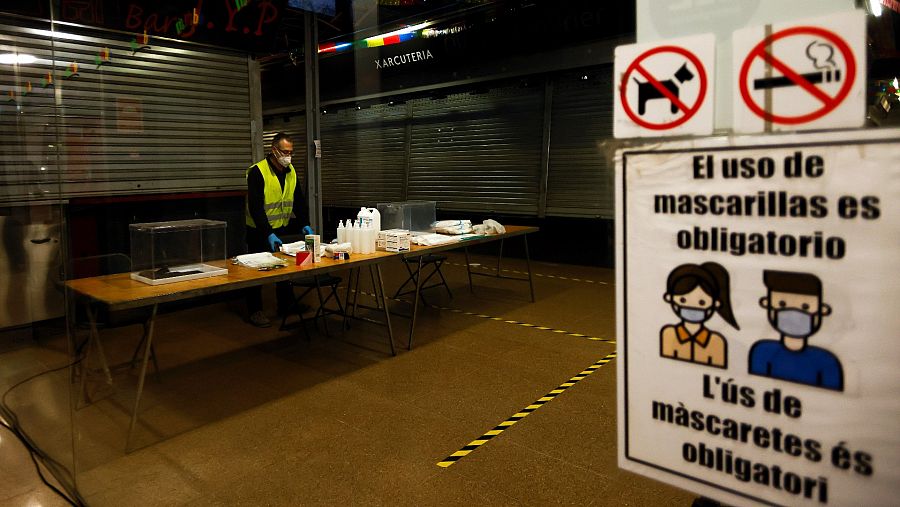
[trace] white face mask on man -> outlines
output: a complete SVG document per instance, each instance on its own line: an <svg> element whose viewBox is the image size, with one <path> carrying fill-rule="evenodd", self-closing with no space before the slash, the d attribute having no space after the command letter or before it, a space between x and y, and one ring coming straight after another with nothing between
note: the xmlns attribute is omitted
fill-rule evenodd
<svg viewBox="0 0 900 507"><path fill-rule="evenodd" d="M277 162L283 167L287 167L291 165L292 159L292 154L289 152L285 153L280 149L274 146L272 152Z"/></svg>

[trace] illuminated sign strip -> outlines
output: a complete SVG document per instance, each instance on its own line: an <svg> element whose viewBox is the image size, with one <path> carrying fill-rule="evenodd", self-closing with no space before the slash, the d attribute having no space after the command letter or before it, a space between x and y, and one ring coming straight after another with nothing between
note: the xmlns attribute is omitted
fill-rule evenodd
<svg viewBox="0 0 900 507"><path fill-rule="evenodd" d="M318 48L318 53L334 53L344 51L353 48L368 48L392 45L407 41L417 37L421 37L426 28L433 23L427 21L422 23L391 32L352 42L336 43L333 42L320 44Z"/></svg>

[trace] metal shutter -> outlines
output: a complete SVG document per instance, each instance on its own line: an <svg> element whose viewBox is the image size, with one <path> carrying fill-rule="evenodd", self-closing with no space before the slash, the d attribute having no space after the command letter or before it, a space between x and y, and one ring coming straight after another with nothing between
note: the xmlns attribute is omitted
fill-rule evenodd
<svg viewBox="0 0 900 507"><path fill-rule="evenodd" d="M435 200L440 209L523 214L536 214L538 206L542 129L543 87L530 88L503 88L477 94L456 94L441 98L418 99L410 102L413 112L408 197L412 200Z"/></svg>
<svg viewBox="0 0 900 507"><path fill-rule="evenodd" d="M612 138L612 68L607 66L598 71L591 71L587 80L582 78L585 73L561 77L554 82L551 122L551 135L547 203L546 214L553 216L614 217L613 168L605 152L601 150L599 143Z"/></svg>
<svg viewBox="0 0 900 507"><path fill-rule="evenodd" d="M186 45L168 46L151 37L150 46L133 53L129 38L113 39L106 35L78 35L0 24L0 51L28 51L39 58L34 64L19 67L19 74L0 73L0 91L16 91L18 101L0 104L0 116L3 175L0 199L9 202L38 200L37 191L43 199L67 198L94 195L162 193L244 188L244 170L252 162L248 59L244 56L222 53ZM110 61L98 66L94 61L103 48L109 49ZM72 62L78 62L78 75L66 79L66 70ZM40 84L48 71L53 73L54 86L45 88ZM30 81L33 91L24 96L23 92Z"/></svg>
<svg viewBox="0 0 900 507"><path fill-rule="evenodd" d="M322 117L322 188L323 206L373 206L378 203L403 200L406 154L405 155L407 106L403 104L392 105L381 104L362 109L351 108L335 111L330 111Z"/></svg>

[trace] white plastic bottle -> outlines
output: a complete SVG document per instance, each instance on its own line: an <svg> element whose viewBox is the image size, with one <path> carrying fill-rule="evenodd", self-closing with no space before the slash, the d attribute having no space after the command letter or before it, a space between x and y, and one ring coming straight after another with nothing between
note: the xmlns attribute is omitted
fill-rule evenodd
<svg viewBox="0 0 900 507"><path fill-rule="evenodd" d="M372 253L372 242L370 241L372 238L372 223L369 221L363 229L363 253L368 254Z"/></svg>
<svg viewBox="0 0 900 507"><path fill-rule="evenodd" d="M359 245L359 253L364 254L368 253L367 243L368 233L367 225L364 220L360 220L360 230L359 234L360 238Z"/></svg>
<svg viewBox="0 0 900 507"><path fill-rule="evenodd" d="M350 241L352 245L352 254L360 253L361 249L360 248L361 230L360 232L359 219L353 223L353 226L351 230Z"/></svg>
<svg viewBox="0 0 900 507"><path fill-rule="evenodd" d="M337 235L336 233L338 243L342 243L345 242L346 229L345 229L343 221L338 220L340 221L337 227Z"/></svg>
<svg viewBox="0 0 900 507"><path fill-rule="evenodd" d="M368 224L372 223L372 215L367 208L361 207L358 213L357 217L360 223L360 227L363 228Z"/></svg>
<svg viewBox="0 0 900 507"><path fill-rule="evenodd" d="M348 220L349 227L346 228L346 234L345 232L347 242L351 243L351 253L355 253L356 243L355 238L355 234L353 224Z"/></svg>
<svg viewBox="0 0 900 507"><path fill-rule="evenodd" d="M380 213L377 208L367 208L372 218L374 229L376 235L381 229L381 218Z"/></svg>

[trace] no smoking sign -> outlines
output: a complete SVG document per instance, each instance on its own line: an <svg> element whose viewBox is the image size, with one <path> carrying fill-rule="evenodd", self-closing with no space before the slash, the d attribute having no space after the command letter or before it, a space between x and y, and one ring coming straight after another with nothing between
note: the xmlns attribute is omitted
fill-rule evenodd
<svg viewBox="0 0 900 507"><path fill-rule="evenodd" d="M646 44L637 44L617 47L615 52L614 133L616 138L673 136L682 135L709 135L713 128L713 88L715 39L713 35L708 34Z"/></svg>
<svg viewBox="0 0 900 507"><path fill-rule="evenodd" d="M796 22L744 29L734 33L733 42L737 94L734 103L735 131L743 133L859 127L864 123L865 97L864 81L865 71L865 18L863 12L857 11Z"/></svg>

